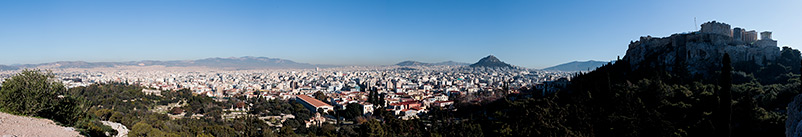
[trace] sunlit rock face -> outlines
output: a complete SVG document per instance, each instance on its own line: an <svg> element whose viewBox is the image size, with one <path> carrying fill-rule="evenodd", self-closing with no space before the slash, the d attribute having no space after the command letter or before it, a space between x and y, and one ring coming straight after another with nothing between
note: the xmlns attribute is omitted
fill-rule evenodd
<svg viewBox="0 0 802 137"><path fill-rule="evenodd" d="M797 95L794 100L793 102L789 103L787 111L787 117L785 126L786 128L786 136L789 137L802 137L802 95Z"/></svg>
<svg viewBox="0 0 802 137"><path fill-rule="evenodd" d="M630 43L626 54L623 59L632 65L632 69L636 69L641 67L658 68L662 68L668 70L682 69L687 71L692 74L699 74L706 75L720 69L721 59L725 53L729 53L733 62L752 61L762 66L764 61L777 59L780 55L780 49L777 45L777 41L771 39L769 31L763 39L752 42L745 42L743 34L738 31L738 38L734 38L731 31L726 31L721 29L728 29L729 25L703 25L701 31L679 34L675 34L668 37L657 38L649 36L641 38L637 41ZM716 27L713 29L706 28L711 26Z"/></svg>

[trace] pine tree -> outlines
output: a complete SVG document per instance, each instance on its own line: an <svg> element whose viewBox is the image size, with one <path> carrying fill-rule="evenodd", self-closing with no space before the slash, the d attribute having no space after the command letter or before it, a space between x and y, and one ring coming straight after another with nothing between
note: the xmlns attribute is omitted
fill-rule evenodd
<svg viewBox="0 0 802 137"><path fill-rule="evenodd" d="M378 101L379 97L377 89L373 89L372 92L373 94L372 99L373 97L373 102L370 103L376 104L378 103Z"/></svg>
<svg viewBox="0 0 802 137"><path fill-rule="evenodd" d="M730 137L731 130L732 102L731 88L732 88L732 72L731 62L729 54L725 53L722 62L721 74L719 84L721 88L718 94L719 96L719 114L718 116L720 119L716 127L718 136L726 137Z"/></svg>
<svg viewBox="0 0 802 137"><path fill-rule="evenodd" d="M372 89L367 92L369 92L368 97L368 98L367 102L372 103L374 103L375 99L374 101L374 93Z"/></svg>
<svg viewBox="0 0 802 137"><path fill-rule="evenodd" d="M370 89L368 97L368 102L373 104L377 104L378 102L378 94L376 89L375 88L371 88L373 89Z"/></svg>
<svg viewBox="0 0 802 137"><path fill-rule="evenodd" d="M377 99L378 101L378 105L381 107L379 108L383 108L385 104L385 97L386 93L381 93L383 94L378 94L378 99Z"/></svg>

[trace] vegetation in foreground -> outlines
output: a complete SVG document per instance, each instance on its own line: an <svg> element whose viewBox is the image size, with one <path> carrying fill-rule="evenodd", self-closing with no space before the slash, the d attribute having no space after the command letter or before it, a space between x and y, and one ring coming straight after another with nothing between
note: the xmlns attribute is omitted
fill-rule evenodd
<svg viewBox="0 0 802 137"><path fill-rule="evenodd" d="M106 133L113 134L117 133L108 126L102 125L98 119L92 115L86 113L88 107L84 104L85 100L82 97L69 95L66 89L61 83L56 81L52 73L35 70L23 70L22 72L8 79L2 85L4 86L0 90L0 111L12 114L18 115L47 118L52 120L64 126L74 127L82 134L89 136L105 136Z"/></svg>

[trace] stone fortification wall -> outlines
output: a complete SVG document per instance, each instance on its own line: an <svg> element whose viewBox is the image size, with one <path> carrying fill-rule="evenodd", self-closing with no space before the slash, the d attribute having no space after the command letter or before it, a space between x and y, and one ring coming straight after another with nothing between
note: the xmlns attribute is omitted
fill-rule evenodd
<svg viewBox="0 0 802 137"><path fill-rule="evenodd" d="M731 28L729 24L713 21L709 22L707 22L701 25L701 29L700 32L705 33L709 33L725 35L731 37L733 36L733 33Z"/></svg>

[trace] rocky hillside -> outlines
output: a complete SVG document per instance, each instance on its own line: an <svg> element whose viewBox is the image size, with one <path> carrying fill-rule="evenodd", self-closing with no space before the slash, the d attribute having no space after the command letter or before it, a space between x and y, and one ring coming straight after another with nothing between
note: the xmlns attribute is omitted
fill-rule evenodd
<svg viewBox="0 0 802 137"><path fill-rule="evenodd" d="M5 70L16 70L19 68L17 67L12 66L0 65L0 66L0 71Z"/></svg>
<svg viewBox="0 0 802 137"><path fill-rule="evenodd" d="M787 136L793 136L795 137L802 136L802 95L797 95L794 100L794 101L788 104L787 118L786 121L785 126L786 128L785 132Z"/></svg>
<svg viewBox="0 0 802 137"><path fill-rule="evenodd" d="M575 61L558 65L542 69L545 70L549 70L568 71L587 71L596 69L596 68L608 63L609 62L599 61L590 60L588 61Z"/></svg>
<svg viewBox="0 0 802 137"><path fill-rule="evenodd" d="M691 74L709 74L715 70L719 70L722 56L726 53L730 54L733 63L750 61L763 66L765 61L772 61L776 59L780 56L780 49L777 45L777 41L771 39L769 31L764 38L753 42L740 38L733 37L732 33L708 32L706 26L702 24L702 31L672 35L668 37L659 38L650 36L642 37L637 41L630 43L623 61L628 61L632 66L633 70L641 67L656 68L664 68L669 71L676 70L686 70ZM711 22L715 24L726 25L724 29L729 29L729 25L721 23Z"/></svg>
<svg viewBox="0 0 802 137"><path fill-rule="evenodd" d="M82 136L72 128L64 127L57 125L51 120L39 118L35 118L22 116L18 116L0 112L0 136L24 136L44 136L53 137L58 136L69 137Z"/></svg>
<svg viewBox="0 0 802 137"><path fill-rule="evenodd" d="M513 66L504 62L500 61L499 59L492 55L490 55L481 59L477 62L473 64L470 65L470 67L486 67L497 68L501 67L506 68L512 68Z"/></svg>

